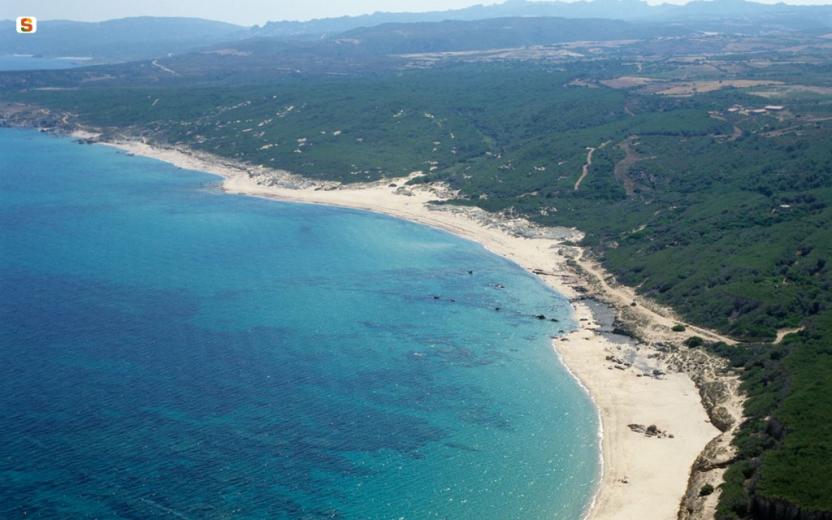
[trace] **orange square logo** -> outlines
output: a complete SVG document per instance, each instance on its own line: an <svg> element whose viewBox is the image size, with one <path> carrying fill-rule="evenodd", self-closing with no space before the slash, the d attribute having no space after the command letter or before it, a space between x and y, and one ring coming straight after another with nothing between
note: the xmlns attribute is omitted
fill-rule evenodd
<svg viewBox="0 0 832 520"><path fill-rule="evenodd" d="M37 31L37 19L34 17L27 17L18 17L16 25L17 33L25 34L34 33Z"/></svg>

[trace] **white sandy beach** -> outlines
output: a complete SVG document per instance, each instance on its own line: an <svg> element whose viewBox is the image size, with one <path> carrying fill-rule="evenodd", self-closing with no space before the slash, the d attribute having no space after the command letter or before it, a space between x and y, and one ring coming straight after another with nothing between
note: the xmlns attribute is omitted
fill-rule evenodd
<svg viewBox="0 0 832 520"><path fill-rule="evenodd" d="M157 148L136 142L111 144L132 154L156 158L184 168L217 174L224 178L224 189L229 192L294 201L349 207L383 213L442 229L471 240L535 273L556 291L573 300L574 316L580 328L566 337L553 340L553 344L565 364L590 393L598 408L602 423L603 477L588 518L626 520L670 520L676 518L693 463L708 442L720 433L709 421L694 383L687 375L675 372L655 378L644 366L654 366L655 361L641 353L633 366L617 366L608 356L617 356L622 348L597 332L589 306L577 299L580 295L576 288L584 283L567 264L567 258L580 259L580 249L563 243L561 236L526 238L513 233L512 229L530 229L526 221L496 218L476 209L432 208L429 202L448 195L433 188L402 188L402 181L390 181L345 188L307 183L302 187L259 184L272 176L269 172L252 168L247 171L216 158L173 149ZM639 300L638 309L658 335L669 338L669 327L678 322L672 315ZM608 299L619 305L628 305L637 299L631 290L608 285L599 269L588 262L581 264L585 271L600 275L600 284L609 291ZM669 435L662 438L632 431L628 424L655 425ZM724 339L697 328L697 334L716 339Z"/></svg>

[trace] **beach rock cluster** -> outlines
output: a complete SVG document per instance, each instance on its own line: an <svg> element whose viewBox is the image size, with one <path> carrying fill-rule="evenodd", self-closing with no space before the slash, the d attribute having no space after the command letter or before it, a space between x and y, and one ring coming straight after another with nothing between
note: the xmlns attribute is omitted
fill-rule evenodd
<svg viewBox="0 0 832 520"><path fill-rule="evenodd" d="M613 355L608 355L605 357L606 361L613 363L613 367L620 370L624 370L631 367L633 364Z"/></svg>
<svg viewBox="0 0 832 520"><path fill-rule="evenodd" d="M674 438L674 436L663 430L659 429L656 425L652 424L648 426L640 424L634 423L627 426L634 432L643 434L648 437L663 438Z"/></svg>

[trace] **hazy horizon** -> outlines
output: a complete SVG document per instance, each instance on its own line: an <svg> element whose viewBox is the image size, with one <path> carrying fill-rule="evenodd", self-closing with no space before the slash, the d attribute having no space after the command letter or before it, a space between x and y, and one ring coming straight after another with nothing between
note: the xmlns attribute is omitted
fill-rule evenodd
<svg viewBox="0 0 832 520"><path fill-rule="evenodd" d="M146 0L140 5L133 1L119 0L82 0L82 5L68 3L62 0L13 0L0 6L0 19L12 19L24 15L37 17L43 20L101 21L119 18L141 16L193 17L227 22L246 26L263 24L269 21L303 21L312 19L369 14L380 11L395 12L413 12L436 11L464 8L476 5L490 5L503 3L500 1L452 0L309 0L303 4L289 3L283 1L271 2L260 0L239 0L230 5L225 1L181 0L171 6L169 0ZM791 0L783 3L778 0L755 0L759 3L767 4L784 3L792 5L830 5L830 0ZM650 5L667 4L684 4L689 2L682 0L647 0Z"/></svg>

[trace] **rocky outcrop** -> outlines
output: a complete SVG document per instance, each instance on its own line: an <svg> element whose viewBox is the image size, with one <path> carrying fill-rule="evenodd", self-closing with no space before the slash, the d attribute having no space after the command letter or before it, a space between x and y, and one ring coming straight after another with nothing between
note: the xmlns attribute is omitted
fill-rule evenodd
<svg viewBox="0 0 832 520"><path fill-rule="evenodd" d="M663 438L674 438L674 435L660 429L655 425L651 425L647 426L640 424L633 423L628 425L629 429L635 433L643 434L648 437Z"/></svg>

